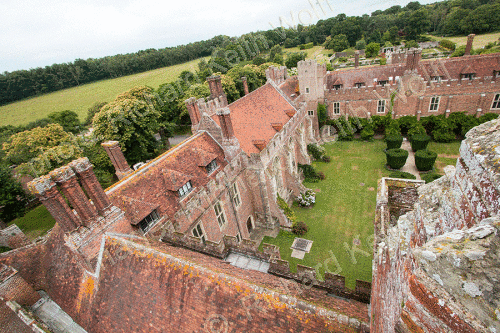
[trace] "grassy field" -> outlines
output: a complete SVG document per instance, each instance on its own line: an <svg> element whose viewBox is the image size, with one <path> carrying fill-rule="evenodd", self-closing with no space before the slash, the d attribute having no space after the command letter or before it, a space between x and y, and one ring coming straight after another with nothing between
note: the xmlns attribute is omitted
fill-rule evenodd
<svg viewBox="0 0 500 333"><path fill-rule="evenodd" d="M456 166L456 161L459 155L459 150L461 142L441 143L433 142L429 142L428 149L437 153L438 157L435 164L436 173L444 175L444 167L448 165Z"/></svg>
<svg viewBox="0 0 500 333"><path fill-rule="evenodd" d="M49 231L54 225L55 221L47 210L42 204L27 213L22 217L14 220L9 223L9 225L16 224L26 235L30 240L33 240Z"/></svg>
<svg viewBox="0 0 500 333"><path fill-rule="evenodd" d="M100 81L51 93L49 94L16 102L0 107L0 126L5 125L18 125L46 117L50 113L56 111L71 110L76 112L79 116L80 120L84 120L88 110L95 102L108 102L113 100L119 94L137 85L146 85L156 88L161 84L174 81L183 70L195 70L200 59L186 63L119 78Z"/></svg>
<svg viewBox="0 0 500 333"><path fill-rule="evenodd" d="M490 42L494 42L499 40L500 36L500 32L495 32L497 33L492 33L480 35L476 35L474 39L473 46L474 49L481 48L485 46ZM457 46L464 45L466 45L467 41L467 36L453 37L441 37L426 35L429 37L433 39L439 41L443 39L447 39L453 42L457 43Z"/></svg>
<svg viewBox="0 0 500 333"><path fill-rule="evenodd" d="M354 288L356 279L371 281L373 221L375 211L377 180L384 176L388 176L389 172L384 168L385 158L383 151L385 144L382 140L376 140L371 143L357 141L347 142L335 142L324 145L332 159L331 163L315 162L314 167L328 175L326 179L317 183L304 183L305 186L316 191L316 203L314 207L309 209L297 207L293 208L297 215L299 220L307 223L309 230L303 237L314 241L310 253L306 254L303 260L292 258L290 247L296 235L283 231L275 238L266 237L262 242L278 245L280 249L281 257L290 262L291 269L295 272L297 264L313 267L318 267L320 275L324 274L325 268L332 272L345 276L347 287ZM355 251L353 258L348 252L353 250L353 242L358 242L359 251Z"/></svg>

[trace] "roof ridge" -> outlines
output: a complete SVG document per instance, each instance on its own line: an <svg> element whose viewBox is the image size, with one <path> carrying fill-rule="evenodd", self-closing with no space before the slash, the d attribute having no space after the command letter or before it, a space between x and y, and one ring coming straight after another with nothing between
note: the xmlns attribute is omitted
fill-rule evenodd
<svg viewBox="0 0 500 333"><path fill-rule="evenodd" d="M229 107L235 103L253 94L257 91L266 86L269 82L268 80L265 84L252 91L245 95L239 98L228 105L227 107Z"/></svg>

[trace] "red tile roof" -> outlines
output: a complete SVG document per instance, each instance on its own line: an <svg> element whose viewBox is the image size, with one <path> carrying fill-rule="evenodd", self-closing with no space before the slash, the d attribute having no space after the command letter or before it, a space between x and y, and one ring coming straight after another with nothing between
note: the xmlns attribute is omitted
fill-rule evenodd
<svg viewBox="0 0 500 333"><path fill-rule="evenodd" d="M255 145L253 141L263 141L267 144L277 131L270 124L277 123L285 124L290 118L286 112L296 112L294 108L280 93L272 84L268 83L229 105L231 113L231 119L235 135L238 140L243 151L248 154L261 152ZM218 116L213 116L214 120L219 123Z"/></svg>

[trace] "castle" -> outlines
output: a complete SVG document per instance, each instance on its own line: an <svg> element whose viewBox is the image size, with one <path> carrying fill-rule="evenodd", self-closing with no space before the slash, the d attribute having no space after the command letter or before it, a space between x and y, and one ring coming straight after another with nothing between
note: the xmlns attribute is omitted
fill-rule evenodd
<svg viewBox="0 0 500 333"><path fill-rule="evenodd" d="M33 181L28 185L56 220L56 226L41 240L0 254L0 307L2 332L44 331L59 327L62 331L81 332L376 332L500 332L499 315L498 263L500 190L498 162L500 138L500 120L489 122L471 130L462 144L461 155L456 168L448 167L446 176L427 186L420 182L384 178L380 181L377 200L372 284L357 280L355 290L346 289L343 277L326 273L323 280L317 281L314 269L298 265L296 274L291 272L287 261L281 260L278 247L265 243L259 252L258 236L292 226L277 204L278 196L288 201L305 190L297 164L308 164L307 144L332 140L330 134L320 130L316 110L318 103L326 103L330 118L387 114L392 97L394 118L404 115L423 116L461 111L477 114L499 110L500 55L471 56L434 62L421 61L419 49L404 54L394 54L390 65L332 72L311 60L298 63L298 76L289 78L285 67L267 69L267 84L250 93L245 85L245 96L229 105L218 76L208 77L211 96L206 100L188 99L186 103L192 123L193 136L136 170L131 170L116 140L103 143L120 181L105 190L100 187L87 158L82 158ZM227 259L229 255L241 256L243 263L235 266Z"/></svg>

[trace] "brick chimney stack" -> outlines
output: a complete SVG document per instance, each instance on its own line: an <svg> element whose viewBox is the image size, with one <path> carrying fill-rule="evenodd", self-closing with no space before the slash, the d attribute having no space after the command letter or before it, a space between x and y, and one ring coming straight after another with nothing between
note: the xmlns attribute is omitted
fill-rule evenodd
<svg viewBox="0 0 500 333"><path fill-rule="evenodd" d="M49 175L45 175L34 180L27 184L31 193L37 197L47 209L62 229L66 232L70 232L76 229L81 224L79 218L74 214L57 188L56 183L52 181Z"/></svg>
<svg viewBox="0 0 500 333"><path fill-rule="evenodd" d="M417 69L420 63L421 57L421 50L412 48L413 49L408 50L407 52L406 65L406 69L409 70L413 70Z"/></svg>
<svg viewBox="0 0 500 333"><path fill-rule="evenodd" d="M359 67L359 60L360 56L359 51L356 51L355 54L355 60L354 67L357 68Z"/></svg>
<svg viewBox="0 0 500 333"><path fill-rule="evenodd" d="M73 170L68 166L64 166L50 172L49 174L54 181L59 185L63 193L77 213L83 225L88 227L97 220L98 214L96 209L90 202L80 186Z"/></svg>
<svg viewBox="0 0 500 333"><path fill-rule="evenodd" d="M244 94L247 95L249 94L249 90L247 81L247 77L243 77L241 78L242 80L244 90Z"/></svg>
<svg viewBox="0 0 500 333"><path fill-rule="evenodd" d="M119 179L122 179L129 174L133 172L126 160L119 146L119 141L107 141L101 144L110 158L112 163L115 167L116 173Z"/></svg>
<svg viewBox="0 0 500 333"><path fill-rule="evenodd" d="M222 131L223 139L229 140L234 139L234 133L229 108L225 107L217 110L216 113L218 117L220 124L221 129Z"/></svg>
<svg viewBox="0 0 500 333"><path fill-rule="evenodd" d="M207 78L207 82L208 82L211 94L210 99L219 99L221 107L224 107L228 105L227 98L225 93L222 87L221 78L219 75L213 75Z"/></svg>
<svg viewBox="0 0 500 333"><path fill-rule="evenodd" d="M83 187L85 191L92 201L98 212L100 216L105 216L111 212L112 205L107 195L102 188L95 175L93 171L93 167L87 157L85 157L72 161L69 165L78 176Z"/></svg>
<svg viewBox="0 0 500 333"><path fill-rule="evenodd" d="M466 56L470 55L471 49L472 51L473 42L475 35L476 34L469 34L467 38L467 42L465 51L464 55Z"/></svg>
<svg viewBox="0 0 500 333"><path fill-rule="evenodd" d="M184 101L186 106L191 120L192 126L196 126L200 121L201 117L199 109L197 102L197 99L194 97L192 97Z"/></svg>

